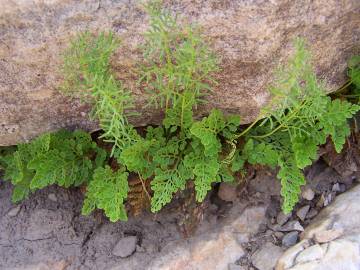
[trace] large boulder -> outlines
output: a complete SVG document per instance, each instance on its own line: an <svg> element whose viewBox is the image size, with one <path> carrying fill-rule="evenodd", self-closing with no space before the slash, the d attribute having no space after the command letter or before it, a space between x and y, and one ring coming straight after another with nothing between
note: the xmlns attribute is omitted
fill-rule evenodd
<svg viewBox="0 0 360 270"><path fill-rule="evenodd" d="M349 191L337 197L333 203L324 209L306 229L301 235L302 241L287 250L280 258L277 263L276 270L355 270L360 269L360 207L359 203L360 191L360 184Z"/></svg>
<svg viewBox="0 0 360 270"><path fill-rule="evenodd" d="M89 106L83 105L60 94L57 89L62 79L58 69L61 64L61 53L75 33L86 30L98 31L111 29L123 39L122 45L114 56L113 66L118 78L123 80L136 96L136 110L142 114L130 121L136 125L144 125L160 121L161 115L159 110L143 108L147 98L142 91L135 87L133 69L140 55L136 49L141 41L141 33L145 31L147 26L147 17L136 0L103 1L95 0L78 1L72 0L20 0L16 1L0 0L0 145L9 145L28 140L44 132L58 129L62 127L72 128L95 129L97 124L88 120ZM290 54L292 41L297 35L306 37L313 53L316 70L321 77L329 79L329 90L335 89L345 82L345 74L346 60L359 49L360 30L358 17L360 6L359 0L317 0L313 1L305 0L240 1L236 0L165 0L164 5L178 14L183 22L195 22L200 25L211 43L213 49L221 59L221 71L218 75L219 83L214 92L209 98L209 103L198 113L203 113L212 107L217 107L226 111L241 114L244 123L252 121L269 98L266 88L272 77L274 67Z"/></svg>

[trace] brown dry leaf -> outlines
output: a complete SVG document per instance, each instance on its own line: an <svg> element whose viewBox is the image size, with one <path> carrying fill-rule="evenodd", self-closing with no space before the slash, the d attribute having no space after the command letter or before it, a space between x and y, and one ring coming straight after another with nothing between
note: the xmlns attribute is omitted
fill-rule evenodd
<svg viewBox="0 0 360 270"><path fill-rule="evenodd" d="M141 215L145 209L148 209L150 205L150 200L151 198L148 192L149 188L149 182L151 181L141 179L138 175L132 174L131 173L128 180L129 188L127 202L129 209L130 213L135 217Z"/></svg>

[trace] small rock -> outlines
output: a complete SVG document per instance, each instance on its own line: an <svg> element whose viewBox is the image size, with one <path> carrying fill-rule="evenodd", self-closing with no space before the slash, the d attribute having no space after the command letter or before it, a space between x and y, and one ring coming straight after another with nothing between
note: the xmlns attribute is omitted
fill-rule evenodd
<svg viewBox="0 0 360 270"><path fill-rule="evenodd" d="M262 270L272 270L275 266L277 262L277 261L283 253L283 250L279 247L275 245L270 242L268 242L264 245L252 255L251 259L253 264L257 269Z"/></svg>
<svg viewBox="0 0 360 270"><path fill-rule="evenodd" d="M289 247L295 245L298 239L299 233L300 232L294 231L289 233L288 233L283 237L282 241L282 245L286 247Z"/></svg>
<svg viewBox="0 0 360 270"><path fill-rule="evenodd" d="M278 213L276 220L278 225L279 224L281 226L287 222L290 218L292 215L291 213L285 214L281 211L280 213L279 211L279 215Z"/></svg>
<svg viewBox="0 0 360 270"><path fill-rule="evenodd" d="M316 202L316 207L320 208L324 207L325 197L325 196L326 195L322 194L319 199L317 203Z"/></svg>
<svg viewBox="0 0 360 270"><path fill-rule="evenodd" d="M304 221L306 216L309 211L310 207L311 206L307 205L302 207L296 212L296 215L301 219L299 220Z"/></svg>
<svg viewBox="0 0 360 270"><path fill-rule="evenodd" d="M224 183L221 183L219 188L218 195L219 198L225 201L232 202L236 200L237 196L237 192L236 187L235 185L223 182Z"/></svg>
<svg viewBox="0 0 360 270"><path fill-rule="evenodd" d="M274 234L276 238L281 239L284 235L284 233L282 232L275 232Z"/></svg>
<svg viewBox="0 0 360 270"><path fill-rule="evenodd" d="M304 229L299 222L300 221L290 221L280 228L279 227L279 231L287 232L294 231L304 231Z"/></svg>
<svg viewBox="0 0 360 270"><path fill-rule="evenodd" d="M50 193L48 196L48 199L52 201L57 202L57 198L55 194L54 193Z"/></svg>
<svg viewBox="0 0 360 270"><path fill-rule="evenodd" d="M332 190L334 192L340 192L340 185L341 184L337 183L333 185Z"/></svg>
<svg viewBox="0 0 360 270"><path fill-rule="evenodd" d="M307 200L310 201L314 199L315 194L313 190L309 187L305 187L305 188L302 192L302 197Z"/></svg>
<svg viewBox="0 0 360 270"><path fill-rule="evenodd" d="M342 193L346 191L346 185L345 184L341 184L339 185L340 191L340 193Z"/></svg>
<svg viewBox="0 0 360 270"><path fill-rule="evenodd" d="M137 237L135 236L128 236L119 240L112 250L112 254L115 256L123 258L127 257L131 255L135 252L137 243Z"/></svg>
<svg viewBox="0 0 360 270"><path fill-rule="evenodd" d="M316 244L314 245L309 247L299 253L295 260L297 264L298 263L305 263L311 261L317 260L322 258L324 254L324 250L322 249L320 245Z"/></svg>
<svg viewBox="0 0 360 270"><path fill-rule="evenodd" d="M21 205L19 205L9 210L7 214L9 217L14 217L19 213L21 209Z"/></svg>
<svg viewBox="0 0 360 270"><path fill-rule="evenodd" d="M306 217L307 219L311 219L315 217L318 213L318 211L314 208L312 209L308 212Z"/></svg>
<svg viewBox="0 0 360 270"><path fill-rule="evenodd" d="M333 200L335 196L335 194L331 193L329 193L329 194L325 196L324 205L324 207L328 206Z"/></svg>
<svg viewBox="0 0 360 270"><path fill-rule="evenodd" d="M232 263L228 265L228 270L245 270L245 268L243 266L239 265L237 265Z"/></svg>
<svg viewBox="0 0 360 270"><path fill-rule="evenodd" d="M316 232L314 236L314 240L319 243L326 243L331 241L341 236L344 232L345 231L341 228L338 228L334 229L328 230Z"/></svg>

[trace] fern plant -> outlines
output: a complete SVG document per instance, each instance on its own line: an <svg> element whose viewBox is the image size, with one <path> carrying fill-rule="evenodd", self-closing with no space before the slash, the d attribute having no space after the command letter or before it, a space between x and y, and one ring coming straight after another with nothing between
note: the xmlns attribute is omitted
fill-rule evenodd
<svg viewBox="0 0 360 270"><path fill-rule="evenodd" d="M120 149L133 140L136 136L130 124L124 111L133 107L132 98L129 91L124 88L120 82L116 80L111 72L110 65L110 58L112 54L117 48L119 44L119 40L113 36L111 32L103 32L98 35L92 35L89 31L78 35L71 43L71 44L64 54L64 63L63 67L64 83L61 88L63 92L73 96L78 97L87 102L93 103L93 109L91 115L93 119L99 120L100 126L104 133L101 137L106 141L114 144L113 153L116 149Z"/></svg>
<svg viewBox="0 0 360 270"><path fill-rule="evenodd" d="M320 145L326 143L326 138L330 136L337 152L341 151L346 138L351 133L348 121L360 108L358 105L337 99L333 100L326 95L324 83L318 81L312 68L310 55L306 48L303 40L299 39L295 43L296 51L294 55L289 61L285 68L279 69L274 83L270 89L273 95L272 100L262 113L265 117L258 125L254 125L238 135L245 136L247 143L242 151L238 151L237 155L242 155L242 159L247 159L251 163L260 163L272 166L276 165L280 167L278 175L282 186L281 194L284 200L283 207L284 212L290 212L298 200L301 185L305 185L305 180L301 170L312 163L317 157L317 151ZM248 151L248 144L252 146L253 152ZM260 149L262 153L260 158L257 153Z"/></svg>
<svg viewBox="0 0 360 270"><path fill-rule="evenodd" d="M340 99L332 99L326 95L325 84L318 81L311 64L311 58L303 40L299 39L295 44L295 53L284 68L280 68L271 87L272 99L268 106L262 110L258 119L244 130L240 126L240 116L226 115L214 108L208 116L198 120L194 117L193 112L216 83L213 74L219 70L216 57L209 49L199 29L193 26L180 26L173 14L161 8L160 1L152 1L145 7L150 19L150 28L145 34L145 41L142 47L144 59L140 65L139 86L147 91L149 98L149 106L164 110L165 116L161 125L147 127L145 134L141 136L128 120L129 109L133 107L133 97L113 75L110 66L110 59L120 42L110 32L93 35L88 32L78 35L65 52L63 70L64 78L63 91L93 105L91 117L98 120L103 132L101 136L105 141L112 143L111 160L116 159L118 165L109 167L107 153L93 142L88 134L78 131L73 133L64 131L53 134L46 134L28 144L20 144L15 151L7 154L0 161L0 165L6 168L5 178L15 184L13 200L18 201L27 197L30 192L54 184L66 187L82 185L87 185L82 214L90 214L95 208L103 209L111 221L126 220L127 216L125 205L129 188L127 179L130 172L151 183L151 211L157 212L172 200L175 193L186 188L188 180L194 182L197 201L202 202L214 183L234 181L234 173L243 170L246 163L253 165L259 164L279 169L278 176L281 182L284 212L290 212L298 200L301 185L306 184L302 170L316 159L318 147L330 137L334 144L336 151L340 152L350 131L348 120L359 110L359 106ZM359 61L354 58L348 67L351 80L358 88Z"/></svg>
<svg viewBox="0 0 360 270"><path fill-rule="evenodd" d="M86 132L80 131L71 132L62 130L56 133L48 133L43 135L29 143L19 144L15 152L0 157L5 169L4 179L11 181L14 187L12 199L15 203L28 197L29 193L53 184L65 187L76 186L87 184L92 180L93 170L97 167L103 166L107 156L105 151L97 146Z"/></svg>

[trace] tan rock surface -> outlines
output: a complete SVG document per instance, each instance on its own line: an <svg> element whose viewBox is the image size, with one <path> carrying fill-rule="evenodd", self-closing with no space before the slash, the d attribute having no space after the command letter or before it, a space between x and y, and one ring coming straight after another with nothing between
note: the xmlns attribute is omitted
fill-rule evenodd
<svg viewBox="0 0 360 270"><path fill-rule="evenodd" d="M61 60L61 52L75 33L86 30L97 31L110 29L122 38L123 42L114 58L113 65L118 78L124 80L136 97L137 110L141 113L140 117L130 120L137 126L159 121L161 113L153 109L143 109L146 98L141 90L134 87L134 76L132 69L139 55L136 49L141 41L141 34L147 27L146 16L135 0L106 1L90 0L83 1L67 0L0 0L0 145L9 145L28 140L39 134L64 127L71 128L95 129L97 124L88 120L87 113L89 108L62 96L56 90L61 80L58 70ZM240 1L234 0L164 0L165 5L179 14L183 21L191 21L199 24L210 41L213 49L221 58L222 71L218 76L219 83L203 112L212 107L217 107L229 112L241 114L245 123L253 120L268 98L266 86L272 77L273 68L289 54L292 40L297 36L306 36L312 49L317 72L321 77L330 79L329 88L335 89L345 82L344 72L347 58L359 50L360 29L359 20L360 1L356 0L317 0L313 1L305 0Z"/></svg>

